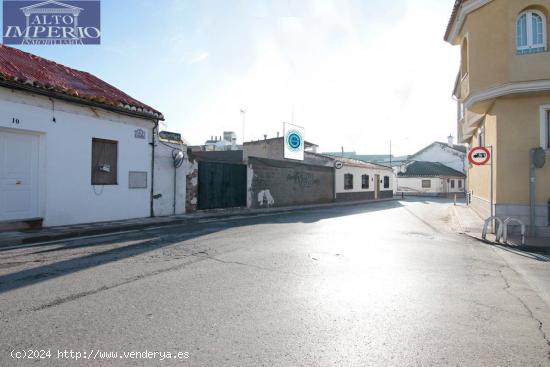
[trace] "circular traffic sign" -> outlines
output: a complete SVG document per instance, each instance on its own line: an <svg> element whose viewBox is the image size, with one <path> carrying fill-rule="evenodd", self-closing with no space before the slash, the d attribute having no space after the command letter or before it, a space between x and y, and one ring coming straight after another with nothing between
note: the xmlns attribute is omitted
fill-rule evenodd
<svg viewBox="0 0 550 367"><path fill-rule="evenodd" d="M337 161L334 162L334 167L337 169L342 169L344 165L342 161L337 160Z"/></svg>
<svg viewBox="0 0 550 367"><path fill-rule="evenodd" d="M491 158L491 154L489 150L485 147L478 147L471 149L468 155L468 161L474 165L478 165L479 166L487 164L490 160Z"/></svg>

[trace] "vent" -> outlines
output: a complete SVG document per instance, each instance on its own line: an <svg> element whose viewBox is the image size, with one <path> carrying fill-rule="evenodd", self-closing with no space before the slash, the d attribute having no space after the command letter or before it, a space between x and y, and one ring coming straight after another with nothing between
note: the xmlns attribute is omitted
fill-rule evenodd
<svg viewBox="0 0 550 367"><path fill-rule="evenodd" d="M148 173L147 172L135 171L130 171L129 174L129 188L132 189L146 189L147 187L147 177Z"/></svg>

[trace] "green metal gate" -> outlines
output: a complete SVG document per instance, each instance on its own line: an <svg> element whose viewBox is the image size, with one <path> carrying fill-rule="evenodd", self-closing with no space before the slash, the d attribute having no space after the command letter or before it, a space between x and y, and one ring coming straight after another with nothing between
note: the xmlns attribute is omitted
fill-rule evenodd
<svg viewBox="0 0 550 367"><path fill-rule="evenodd" d="M199 162L198 179L198 210L223 208L242 207L246 207L247 177L247 170L246 165L209 162Z"/></svg>

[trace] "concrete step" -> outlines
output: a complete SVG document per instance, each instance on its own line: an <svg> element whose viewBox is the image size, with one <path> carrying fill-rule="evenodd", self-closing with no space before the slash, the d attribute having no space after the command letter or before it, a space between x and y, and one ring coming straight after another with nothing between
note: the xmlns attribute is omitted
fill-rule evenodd
<svg viewBox="0 0 550 367"><path fill-rule="evenodd" d="M42 228L43 218L32 218L30 219L21 220L5 221L0 221L0 232L8 231L25 230L34 229L38 229Z"/></svg>

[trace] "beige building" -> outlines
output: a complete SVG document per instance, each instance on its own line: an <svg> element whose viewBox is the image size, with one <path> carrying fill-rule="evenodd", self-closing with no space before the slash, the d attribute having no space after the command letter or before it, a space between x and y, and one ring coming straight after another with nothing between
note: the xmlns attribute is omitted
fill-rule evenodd
<svg viewBox="0 0 550 367"><path fill-rule="evenodd" d="M530 218L529 193L530 171L530 149L542 147L546 152L546 159L550 160L550 52L548 51L550 0L456 0L445 36L446 41L461 48L461 64L454 91L458 104L458 131L460 141L474 147L481 145L492 146L494 162L494 183L491 191L490 182L490 166L469 167L467 172L469 189L472 195L472 207L485 216L489 216L492 201L494 212L500 217L516 217L528 224ZM550 161L543 168L536 170L536 226L538 235L550 236Z"/></svg>

